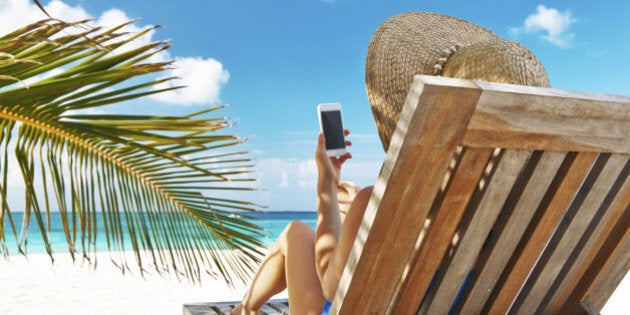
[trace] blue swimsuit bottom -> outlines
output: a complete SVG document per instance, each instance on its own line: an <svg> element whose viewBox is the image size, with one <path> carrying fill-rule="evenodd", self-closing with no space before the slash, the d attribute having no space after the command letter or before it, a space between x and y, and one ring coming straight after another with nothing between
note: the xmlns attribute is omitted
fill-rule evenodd
<svg viewBox="0 0 630 315"><path fill-rule="evenodd" d="M332 303L326 300L324 304L324 307L322 311L322 315L328 315L329 313L330 308L332 304L330 304Z"/></svg>

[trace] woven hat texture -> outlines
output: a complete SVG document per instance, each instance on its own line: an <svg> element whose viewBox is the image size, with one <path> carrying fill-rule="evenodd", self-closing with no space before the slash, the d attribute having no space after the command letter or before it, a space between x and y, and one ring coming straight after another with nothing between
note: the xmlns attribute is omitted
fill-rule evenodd
<svg viewBox="0 0 630 315"><path fill-rule="evenodd" d="M368 48L366 64L366 83L367 93L383 148L387 150L408 91L415 74L435 75L525 85L549 87L549 79L543 66L529 50L519 43L501 38L488 30L467 21L449 16L425 12L407 12L389 18L379 26L373 35Z"/></svg>

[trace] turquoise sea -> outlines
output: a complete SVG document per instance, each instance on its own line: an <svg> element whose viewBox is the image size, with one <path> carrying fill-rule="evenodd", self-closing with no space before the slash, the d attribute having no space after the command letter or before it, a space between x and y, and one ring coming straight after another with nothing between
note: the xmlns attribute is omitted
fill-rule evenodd
<svg viewBox="0 0 630 315"><path fill-rule="evenodd" d="M246 213L248 215L262 219L254 222L267 230L267 236L263 240L266 245L271 245L289 222L295 220L299 220L308 224L314 228L316 223L316 212L312 211L271 211L263 213ZM68 249L65 237L59 216L59 213L51 213L51 230L49 236L53 253L66 253ZM32 222L30 223L28 237L27 254L47 253L36 222L31 218ZM12 233L8 222L5 222L5 233L7 237L6 243L9 255L13 255L18 254L16 241ZM102 251L107 251L107 245L104 235L98 235L97 240L97 250ZM12 216L16 226L16 230L20 228L23 217L23 213L17 213L13 212ZM102 219L98 213L99 230L103 232ZM122 218L124 227L124 215ZM130 243L127 248L131 248ZM20 232L18 230L18 238Z"/></svg>

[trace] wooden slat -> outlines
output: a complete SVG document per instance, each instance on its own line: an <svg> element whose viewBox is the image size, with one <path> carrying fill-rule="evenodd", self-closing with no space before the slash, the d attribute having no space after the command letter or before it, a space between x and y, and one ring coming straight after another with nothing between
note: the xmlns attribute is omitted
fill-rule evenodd
<svg viewBox="0 0 630 315"><path fill-rule="evenodd" d="M507 199L514 183L531 155L531 151L509 150L502 158L474 215L463 233L460 237L460 241L454 255L450 261L444 276L436 281L435 293L429 305L426 314L447 314L469 272L471 271L478 254Z"/></svg>
<svg viewBox="0 0 630 315"><path fill-rule="evenodd" d="M585 314L590 315L600 315L600 313L589 301L585 301L580 303L580 307L581 307ZM581 313L577 309L575 313Z"/></svg>
<svg viewBox="0 0 630 315"><path fill-rule="evenodd" d="M431 85L424 86L421 78L416 77L413 83L393 137L386 158L342 277L331 309L331 313L353 314L384 313L399 281L403 276L416 241L456 149L459 144L481 91L469 81L455 80L459 88Z"/></svg>
<svg viewBox="0 0 630 315"><path fill-rule="evenodd" d="M182 311L183 311L183 315L193 315L210 314L214 314L216 313L210 306L205 303L201 303L197 304L190 304L184 305Z"/></svg>
<svg viewBox="0 0 630 315"><path fill-rule="evenodd" d="M502 235L495 235L498 239L489 257L482 266L476 281L461 308L458 312L464 314L480 314L486 301L490 295L496 283L512 255L534 214L552 183L554 176L558 171L565 158L565 153L544 152L537 164L522 195L512 211L507 214L507 221L502 228Z"/></svg>
<svg viewBox="0 0 630 315"><path fill-rule="evenodd" d="M484 309L484 313L499 314L506 314L532 269L550 237L558 225L560 220L569 206L595 160L598 155L591 153L579 153L566 169L561 182L555 190L555 193L544 207L539 210L541 214L537 216L537 224L523 238L528 241L516 252L515 260L506 271L499 286L493 292Z"/></svg>
<svg viewBox="0 0 630 315"><path fill-rule="evenodd" d="M617 288L620 283L630 270L630 205L629 203L623 215L614 227L602 247L596 258L588 267L565 304L560 313L567 314L575 312L575 305L581 301L585 300L596 299L597 308L601 309L611 295Z"/></svg>
<svg viewBox="0 0 630 315"><path fill-rule="evenodd" d="M474 147L494 147L562 151L607 152L630 153L630 97L614 95L594 94L561 90L475 81L484 90L475 113L468 128L463 145Z"/></svg>
<svg viewBox="0 0 630 315"><path fill-rule="evenodd" d="M630 219L627 214L630 213L630 203L624 212L625 219L621 222L622 230L626 230L621 239L617 244L610 258L604 265L599 275L586 290L585 299L589 301L599 309L602 309L610 296L630 271Z"/></svg>
<svg viewBox="0 0 630 315"><path fill-rule="evenodd" d="M575 261L567 261L581 236L614 183L618 175L625 165L627 160L617 154L607 160L600 174L596 174L596 178L590 191L580 190L580 194L587 194L585 199L575 213L569 211L554 234L532 274L525 285L526 295L522 293L513 306L518 314L534 314L553 283L558 276L565 263L571 264Z"/></svg>
<svg viewBox="0 0 630 315"><path fill-rule="evenodd" d="M266 303L261 307L260 312L261 315L267 315L278 314L282 314L282 311L276 308L271 306L270 303Z"/></svg>
<svg viewBox="0 0 630 315"><path fill-rule="evenodd" d="M221 315L230 315L233 308L234 309L238 303L227 303L221 305L213 306L212 308L216 313L215 312L214 314ZM214 313L210 313L200 313L202 314L197 314L200 315L213 314Z"/></svg>
<svg viewBox="0 0 630 315"><path fill-rule="evenodd" d="M289 314L289 308L288 301L286 300L275 300L273 301L269 301L266 305L273 309L274 310L278 313L283 314Z"/></svg>
<svg viewBox="0 0 630 315"><path fill-rule="evenodd" d="M448 249L471 198L476 189L478 183L484 172L492 154L493 149L465 149L462 157L457 166L452 180L449 185L443 198L444 202L438 208L425 238L421 243L421 247L417 251L417 256L409 277L406 283L402 283L398 289L400 297L390 308L393 314L408 314L415 313L429 286L435 272L439 267L443 257Z"/></svg>
<svg viewBox="0 0 630 315"><path fill-rule="evenodd" d="M199 303L183 304L183 315L227 315L231 314L231 310L241 303L241 301L228 301L224 302L204 303ZM272 314L289 315L288 299L273 299L264 304L261 309L261 314Z"/></svg>
<svg viewBox="0 0 630 315"><path fill-rule="evenodd" d="M183 315L213 315L215 314L220 315L231 314L231 310L241 302L230 302L205 303L183 304Z"/></svg>
<svg viewBox="0 0 630 315"><path fill-rule="evenodd" d="M619 229L623 230L624 213L630 202L630 163L625 156L626 163L624 168L619 175L616 182L607 194L606 199L611 199L610 206L605 202L598 210L597 214L586 229L574 251L568 260L574 262L571 269L561 271L562 278L558 278L554 286L549 293L550 298L545 303L544 308L539 308L544 313L560 313L566 302L576 307L583 297L571 301L567 301L570 295L581 286L587 286L587 278L594 279L610 256L619 240L614 234ZM625 229L627 230L629 226L626 222ZM622 226L615 228L621 222Z"/></svg>
<svg viewBox="0 0 630 315"><path fill-rule="evenodd" d="M587 267L586 271L582 272L583 275L568 299L565 309L572 305L577 301L584 300L589 300L594 305L600 309L603 307L606 301L630 269L630 179L626 177L626 182L617 199L613 203L611 212L613 213L608 223L603 229L608 232L604 241L601 245L599 240L593 249L598 251L594 256L594 261Z"/></svg>

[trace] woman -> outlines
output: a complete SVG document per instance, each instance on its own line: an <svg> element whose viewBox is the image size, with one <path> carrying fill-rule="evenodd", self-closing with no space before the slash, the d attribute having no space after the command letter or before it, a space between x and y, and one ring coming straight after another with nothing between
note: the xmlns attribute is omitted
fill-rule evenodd
<svg viewBox="0 0 630 315"><path fill-rule="evenodd" d="M305 223L295 220L287 225L263 261L241 305L233 310L231 314L258 314L260 309L269 298L287 288L291 314L320 314L328 300L332 301L372 191L372 187L359 190L355 185L339 182L342 164L351 157L350 153L337 157L328 157L326 153L324 135L319 133L315 158L318 170L318 182L317 186L318 204L317 224L315 231ZM349 131L345 129L345 135L349 136ZM346 145L351 146L350 142L346 140Z"/></svg>

